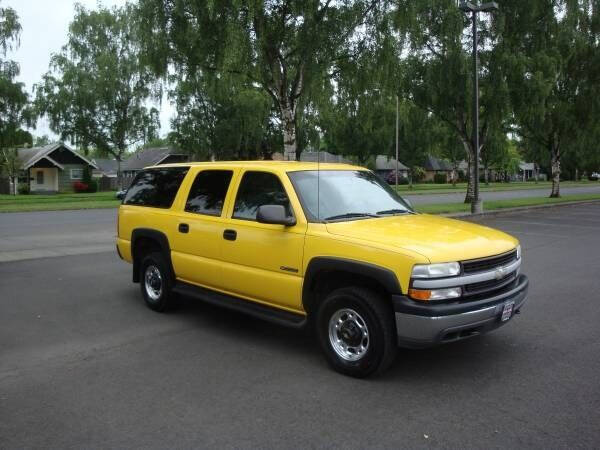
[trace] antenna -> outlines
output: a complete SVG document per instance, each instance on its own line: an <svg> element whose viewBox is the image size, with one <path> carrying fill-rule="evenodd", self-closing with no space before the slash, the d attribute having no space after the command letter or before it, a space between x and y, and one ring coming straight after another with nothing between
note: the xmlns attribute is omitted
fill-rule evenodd
<svg viewBox="0 0 600 450"><path fill-rule="evenodd" d="M319 221L321 220L320 215L320 153L321 153L320 149L318 149L317 156L317 218Z"/></svg>

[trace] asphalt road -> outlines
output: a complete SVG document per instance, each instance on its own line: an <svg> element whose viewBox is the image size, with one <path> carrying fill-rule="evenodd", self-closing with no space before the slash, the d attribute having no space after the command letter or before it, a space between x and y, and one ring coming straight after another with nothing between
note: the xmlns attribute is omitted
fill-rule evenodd
<svg viewBox="0 0 600 450"><path fill-rule="evenodd" d="M480 194L483 200L503 200L517 198L546 197L550 194L550 188L547 187L542 189L529 189L502 191L482 191ZM465 191L458 193L428 194L421 194L413 195L401 193L402 196L408 198L414 205L425 204L456 203L463 203L465 196ZM600 194L600 183L595 185L579 187L561 187L560 191L562 195L582 194L594 193L592 194Z"/></svg>
<svg viewBox="0 0 600 450"><path fill-rule="evenodd" d="M524 247L524 271L531 279L530 301L508 325L486 336L427 350L401 351L393 368L378 379L354 380L329 370L309 336L190 300L174 313L158 314L146 309L130 276L130 268L112 252L33 259L0 263L0 448L278 448L599 448L600 440L600 204L564 207L490 218L482 222L518 235ZM58 223L49 230L55 234L62 228ZM20 227L24 235L34 228Z"/></svg>
<svg viewBox="0 0 600 450"><path fill-rule="evenodd" d="M114 237L116 233L116 209L99 209L97 210L53 211L14 213L0 213L0 262L56 256L83 254L108 251L112 251L115 247Z"/></svg>

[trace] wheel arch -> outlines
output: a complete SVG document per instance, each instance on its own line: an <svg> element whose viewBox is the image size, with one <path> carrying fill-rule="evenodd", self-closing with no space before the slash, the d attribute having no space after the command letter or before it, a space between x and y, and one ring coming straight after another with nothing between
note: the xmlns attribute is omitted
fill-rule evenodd
<svg viewBox="0 0 600 450"><path fill-rule="evenodd" d="M131 241L131 248L133 263L133 282L140 282L140 266L143 255L153 250L159 251L163 254L167 261L172 279L174 280L175 277L171 259L171 254L170 245L167 236L163 233L157 230L145 228L138 228L133 230Z"/></svg>
<svg viewBox="0 0 600 450"><path fill-rule="evenodd" d="M304 310L310 314L318 303L319 299L324 295L339 287L358 284L369 288L387 297L393 294L401 293L401 286L395 273L386 268L369 263L336 257L315 257L309 263L306 270L303 284L302 299Z"/></svg>

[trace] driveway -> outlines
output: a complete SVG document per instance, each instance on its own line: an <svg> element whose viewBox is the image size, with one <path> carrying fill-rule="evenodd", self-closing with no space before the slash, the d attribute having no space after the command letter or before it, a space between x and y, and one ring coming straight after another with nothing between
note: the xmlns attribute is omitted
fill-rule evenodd
<svg viewBox="0 0 600 450"><path fill-rule="evenodd" d="M504 327L488 335L428 350L401 350L393 368L380 377L367 380L350 379L329 370L312 339L305 334L187 299L175 313L157 314L144 307L137 285L131 283L131 267L118 259L114 251L0 263L0 448L19 448L351 448L597 448L600 443L600 301L600 237L600 205L594 203L483 219L483 223L511 232L520 238L524 249L524 271L531 279L530 297L521 314ZM21 233L35 232L31 239L41 239L40 233L69 234L78 227L73 223L62 223L55 217L54 227L21 226ZM112 233L112 222L103 225ZM85 221L92 230L100 228ZM112 238L102 244L113 246Z"/></svg>
<svg viewBox="0 0 600 450"><path fill-rule="evenodd" d="M503 200L517 198L544 197L548 197L550 193L550 188L542 189L527 189L519 190L499 191L495 192L491 191L486 191L480 193L483 200ZM401 193L402 196L408 198L414 205L425 204L456 203L463 203L465 196L465 191L458 193L430 194L423 194L413 195ZM579 187L565 187L560 189L562 195L583 194L593 193L600 194L600 183L595 185Z"/></svg>

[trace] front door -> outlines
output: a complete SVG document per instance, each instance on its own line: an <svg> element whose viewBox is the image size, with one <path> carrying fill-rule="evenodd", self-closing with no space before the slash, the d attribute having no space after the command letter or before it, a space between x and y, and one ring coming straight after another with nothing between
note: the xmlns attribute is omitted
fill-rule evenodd
<svg viewBox="0 0 600 450"><path fill-rule="evenodd" d="M227 291L259 302L274 305L301 312L302 270L302 262L306 223L299 221L296 226L286 227L282 225L264 224L256 222L256 214L259 206L269 204L283 205L291 217L294 213L288 195L277 173L258 171L246 171L241 178L231 213L227 220L222 240L223 282Z"/></svg>
<svg viewBox="0 0 600 450"><path fill-rule="evenodd" d="M221 238L224 228L224 221L222 217L226 196L234 174L233 170L202 170L196 174L192 184L182 212L178 213L173 234L172 251L171 257L177 277L184 281L212 288L222 289L222 275L220 257Z"/></svg>
<svg viewBox="0 0 600 450"><path fill-rule="evenodd" d="M30 171L30 190L35 191L46 192L51 191L53 192L58 191L58 183L57 168L31 168Z"/></svg>

